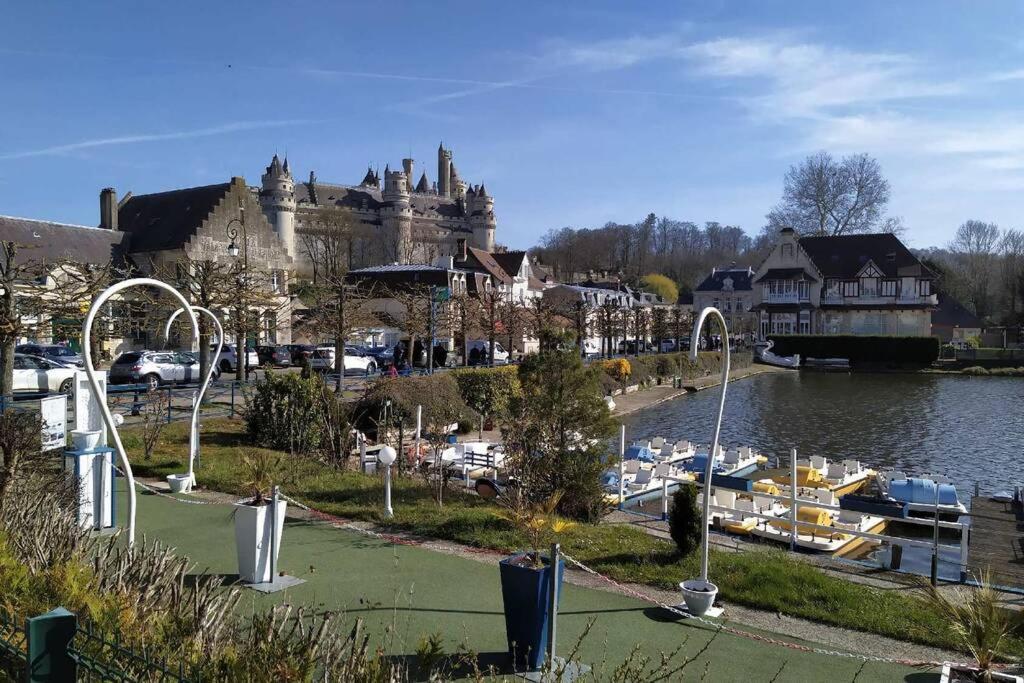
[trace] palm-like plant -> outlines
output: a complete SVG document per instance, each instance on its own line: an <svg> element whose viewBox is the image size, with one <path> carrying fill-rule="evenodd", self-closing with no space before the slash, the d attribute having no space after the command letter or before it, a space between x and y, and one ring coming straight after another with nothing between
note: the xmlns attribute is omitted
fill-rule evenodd
<svg viewBox="0 0 1024 683"><path fill-rule="evenodd" d="M250 450L243 455L241 466L242 472L242 492L249 497L248 503L255 506L263 505L268 503L274 483L280 483L280 478L283 473L283 464L281 456L270 451L264 450Z"/></svg>
<svg viewBox="0 0 1024 683"><path fill-rule="evenodd" d="M561 497L561 492L556 492L543 501L532 501L519 486L511 488L498 499L502 506L498 515L509 521L526 536L532 551L529 559L535 567L539 568L543 566L540 552L540 548L550 543L562 532L573 526L571 522L556 517L555 511Z"/></svg>
<svg viewBox="0 0 1024 683"><path fill-rule="evenodd" d="M996 659L1002 652L1002 644L1013 628L1009 613L1001 606L998 592L992 587L990 571L984 570L978 578L978 588L972 590L954 586L946 589L949 593L943 592L934 586L928 585L928 593L933 603L950 622L954 632L975 660L979 669L979 680L988 682L992 680L992 668Z"/></svg>

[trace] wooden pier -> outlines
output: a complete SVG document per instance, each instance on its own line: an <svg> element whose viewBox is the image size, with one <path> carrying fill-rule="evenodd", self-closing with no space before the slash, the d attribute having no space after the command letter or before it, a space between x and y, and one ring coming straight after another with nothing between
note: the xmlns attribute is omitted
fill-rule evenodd
<svg viewBox="0 0 1024 683"><path fill-rule="evenodd" d="M1024 588L1024 514L1020 507L1008 502L998 502L986 497L977 496L972 498L971 509L971 525L968 566L971 572L977 576L984 570L989 570L996 585Z"/></svg>

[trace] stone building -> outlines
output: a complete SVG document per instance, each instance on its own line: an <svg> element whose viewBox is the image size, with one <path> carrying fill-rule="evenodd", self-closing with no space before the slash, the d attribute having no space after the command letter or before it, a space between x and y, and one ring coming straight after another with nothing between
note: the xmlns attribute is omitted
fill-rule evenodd
<svg viewBox="0 0 1024 683"><path fill-rule="evenodd" d="M729 332L734 335L750 334L755 328L756 315L751 312L754 300L752 280L754 273L751 268L730 266L725 268L713 268L711 272L695 289L692 297L691 310L698 311L710 306L719 309L725 318Z"/></svg>
<svg viewBox="0 0 1024 683"><path fill-rule="evenodd" d="M312 170L306 182L295 182L287 159L282 162L275 154L261 179L259 202L268 221L295 262L298 277L308 277L312 271L309 248L304 248L304 235L310 235L332 223L343 221L352 233L352 266L356 268L391 263L434 263L439 257L456 256L458 239L466 239L472 247L489 252L494 251L496 224L493 199L483 184L472 185L461 178L454 164L452 152L441 144L437 154L437 180L431 183L425 170L414 185L415 167L413 158L402 159L402 168L394 170L386 165L383 178L371 167L358 185L323 183Z"/></svg>

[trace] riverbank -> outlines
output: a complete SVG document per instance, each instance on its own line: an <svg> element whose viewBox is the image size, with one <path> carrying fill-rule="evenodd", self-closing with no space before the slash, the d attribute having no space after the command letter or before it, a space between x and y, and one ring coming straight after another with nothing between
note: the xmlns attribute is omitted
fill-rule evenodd
<svg viewBox="0 0 1024 683"><path fill-rule="evenodd" d="M677 388L669 384L655 385L647 389L613 397L615 408L612 412L614 416L621 417L671 400L687 394L721 385L721 377L718 373L714 375L692 380L685 380L682 388ZM794 372L787 369L756 363L751 365L731 371L729 377L730 382L764 374Z"/></svg>

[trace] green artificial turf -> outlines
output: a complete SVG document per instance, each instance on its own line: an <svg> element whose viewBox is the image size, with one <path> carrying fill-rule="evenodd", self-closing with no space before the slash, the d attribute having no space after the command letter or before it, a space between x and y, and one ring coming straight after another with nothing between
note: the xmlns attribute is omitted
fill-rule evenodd
<svg viewBox="0 0 1024 683"><path fill-rule="evenodd" d="M947 622L924 598L902 592L880 589L836 578L781 551L719 552L711 550L710 571L724 601L933 646L957 650L958 644ZM282 489L294 498L321 511L351 519L371 521L385 528L506 552L522 549L526 542L507 521L498 517L492 504L468 494L451 491L444 506L439 508L421 478L396 477L393 492L394 519L382 518L383 496L380 477L336 470L306 457L289 458L288 475ZM577 525L559 537L565 552L605 575L619 581L641 583L673 591L680 581L698 575L697 556L680 559L673 543L653 537L637 529L614 525ZM199 485L224 492L238 492L240 479L239 462L246 448L244 426L240 421L212 420L202 427L202 465L196 470ZM140 460L133 465L138 474L160 476L184 471L187 424L172 424L165 430L150 462ZM126 429L125 444L130 452L139 453L138 438ZM1024 654L1024 642L1014 637L1007 648L1014 655Z"/></svg>

